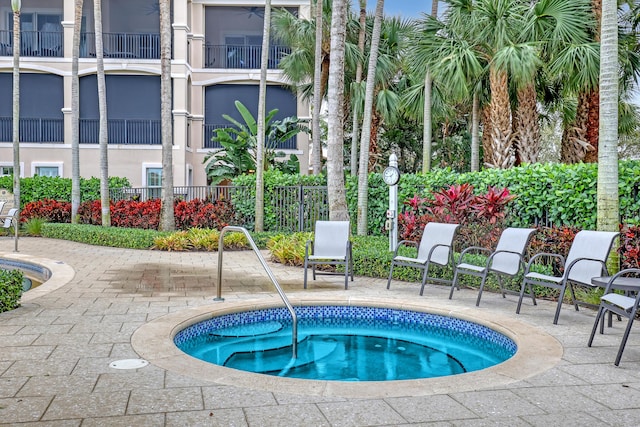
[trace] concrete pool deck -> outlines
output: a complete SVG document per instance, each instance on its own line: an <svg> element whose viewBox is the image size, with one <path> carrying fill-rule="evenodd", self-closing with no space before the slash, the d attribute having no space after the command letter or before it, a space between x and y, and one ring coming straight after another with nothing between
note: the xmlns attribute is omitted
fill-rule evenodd
<svg viewBox="0 0 640 427"><path fill-rule="evenodd" d="M387 291L386 280L356 277L346 292L339 276L321 276L302 290L302 269L270 263L275 276L293 301L314 300L323 302L364 300L440 311L495 324L527 341L531 352L507 371L489 372L485 379L469 373L447 379L424 380L418 385L398 383L393 392L385 393L372 385L368 394L335 392L294 387L266 387L256 381L233 381L233 376L215 377L187 359L175 364L165 361L166 330L144 336L155 325L174 328L177 323L208 312L210 308L280 301L253 252L226 252L224 262L223 303L214 303L217 254L124 250L42 238L20 238L20 258L45 262L54 272L55 285L32 296L26 293L22 308L0 315L0 425L89 426L350 426L412 425L463 426L634 425L640 423L640 328L633 329L619 368L613 364L625 323L618 323L595 338L593 348L585 346L596 314L585 308L576 313L570 305L563 308L558 325L551 324L555 304L540 300L536 308L526 299L520 315L515 314L516 297L486 293L479 308L475 308L476 291L464 289L448 300L448 287L428 285L420 298L418 283L393 282ZM140 369L122 370L110 367L111 362L143 356L152 362ZM13 239L0 236L0 257L12 258Z"/></svg>

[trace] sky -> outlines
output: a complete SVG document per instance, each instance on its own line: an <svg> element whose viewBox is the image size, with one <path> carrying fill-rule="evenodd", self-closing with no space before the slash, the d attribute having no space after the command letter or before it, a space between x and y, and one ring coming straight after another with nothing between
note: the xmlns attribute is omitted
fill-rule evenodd
<svg viewBox="0 0 640 427"><path fill-rule="evenodd" d="M426 14L431 14L432 0L386 0L384 6L385 15L392 16L400 15L404 18L416 18L420 17L422 12ZM373 11L375 10L376 0L367 0L367 9Z"/></svg>

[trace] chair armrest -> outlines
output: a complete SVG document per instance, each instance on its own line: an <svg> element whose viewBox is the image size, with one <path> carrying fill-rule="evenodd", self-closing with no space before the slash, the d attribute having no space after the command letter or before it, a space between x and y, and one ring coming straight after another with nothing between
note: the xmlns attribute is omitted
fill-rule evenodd
<svg viewBox="0 0 640 427"><path fill-rule="evenodd" d="M608 275L608 270L606 266L606 263L600 259L596 259L584 257L582 258L578 258L573 261L567 266L566 265L565 273L566 277L568 277L573 266L577 264L578 262L583 261L588 261L597 262L601 264L602 266L602 272L603 270L605 276ZM587 284L588 286L592 286L591 284Z"/></svg>
<svg viewBox="0 0 640 427"><path fill-rule="evenodd" d="M305 258L309 257L307 256L313 254L313 240L307 240L305 246Z"/></svg>
<svg viewBox="0 0 640 427"><path fill-rule="evenodd" d="M463 261L464 256L469 253L475 253L482 252L491 253L490 249L482 247L476 246L471 246L466 248L460 253L459 258L457 265L461 264Z"/></svg>
<svg viewBox="0 0 640 427"><path fill-rule="evenodd" d="M564 267L565 259L562 255L550 253L539 253L530 258L530 259L526 266L524 273L525 275L529 273L530 271L531 266L533 266L538 258L545 256L559 259L560 261L561 266Z"/></svg>
<svg viewBox="0 0 640 427"><path fill-rule="evenodd" d="M432 255L435 250L441 247L444 247L449 248L449 261L454 262L453 255L452 256L453 250L451 249L453 249L452 245L441 244L437 244L433 246L432 246L430 250L428 255L427 260L431 260Z"/></svg>
<svg viewBox="0 0 640 427"><path fill-rule="evenodd" d="M622 276L629 274L634 274L640 277L640 268L628 268L623 270L622 270L612 276L607 284L603 296L611 292L617 288L614 284L615 280Z"/></svg>
<svg viewBox="0 0 640 427"><path fill-rule="evenodd" d="M394 252L393 258L395 258L396 257L401 246L412 246L416 247L418 246L417 242L409 240L403 240L399 242L398 243Z"/></svg>

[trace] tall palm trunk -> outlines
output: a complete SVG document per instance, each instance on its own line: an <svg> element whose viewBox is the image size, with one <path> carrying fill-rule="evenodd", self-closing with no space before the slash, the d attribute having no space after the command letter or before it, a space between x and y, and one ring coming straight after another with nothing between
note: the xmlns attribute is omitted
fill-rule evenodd
<svg viewBox="0 0 640 427"><path fill-rule="evenodd" d="M493 158L485 160L491 167L505 169L511 167L514 162L512 147L511 109L510 105L508 86L508 77L506 72L491 66L490 72L491 102L490 100L491 118L491 146Z"/></svg>
<svg viewBox="0 0 640 427"><path fill-rule="evenodd" d="M360 157L358 179L357 225L357 234L363 236L367 235L368 231L367 217L368 209L368 178L369 148L371 133L372 113L375 84L375 77L381 32L384 4L384 0L377 0L370 50L365 93L365 98L363 124L360 146Z"/></svg>
<svg viewBox="0 0 640 427"><path fill-rule="evenodd" d="M175 229L174 206L173 179L173 168L172 151L173 147L172 134L172 122L171 61L171 0L159 0L160 37L161 59L160 57L161 73L161 115L162 163L162 194L161 217L160 229L170 231Z"/></svg>
<svg viewBox="0 0 640 427"><path fill-rule="evenodd" d="M567 164L575 164L583 161L587 151L592 148L586 140L586 124L588 120L589 112L589 96L587 92L583 91L578 96L576 115L574 121L567 124L564 127L561 149L560 162Z"/></svg>
<svg viewBox="0 0 640 427"><path fill-rule="evenodd" d="M359 120L359 110L357 104L354 99L352 102L352 132L351 155L350 167L351 169L351 176L356 176L358 172L358 152ZM360 9L359 22L358 49L360 54L364 56L365 39L366 31L366 0L360 0ZM356 70L356 86L359 86L362 80L362 73L363 69L362 62L358 59Z"/></svg>
<svg viewBox="0 0 640 427"><path fill-rule="evenodd" d="M599 88L597 87L589 91L589 113L585 130L586 139L592 148L592 150L586 151L584 159L585 162L593 163L598 161L598 147L599 135L600 97ZM602 0L592 0L592 10L597 22L595 40L600 41L600 34L602 11Z"/></svg>
<svg viewBox="0 0 640 427"><path fill-rule="evenodd" d="M72 54L71 87L71 110L72 114L71 118L72 136L71 143L72 165L72 180L71 203L71 220L73 224L78 223L78 211L81 201L80 178L79 145L79 74L78 76L81 25L82 20L83 0L74 0L74 21Z"/></svg>
<svg viewBox="0 0 640 427"><path fill-rule="evenodd" d="M110 226L109 186L108 181L108 132L106 90L103 52L103 34L102 23L101 0L94 0L95 39L96 49L97 71L98 105L99 103L99 138L100 160L100 183L101 205L101 217L103 226Z"/></svg>
<svg viewBox="0 0 640 427"><path fill-rule="evenodd" d="M423 159L422 164L422 172L427 174L431 169L432 145L432 94L432 78L430 70L427 70L425 77L424 87L423 128L423 151L422 155ZM432 2L432 9L431 14L433 17L437 17L438 3L440 3L436 0Z"/></svg>
<svg viewBox="0 0 640 427"><path fill-rule="evenodd" d="M516 148L520 162L531 164L537 162L537 158L540 151L540 138L539 115L537 109L537 94L533 83L529 83L518 90L517 95L518 104L517 109L517 133Z"/></svg>
<svg viewBox="0 0 640 427"><path fill-rule="evenodd" d="M13 184L14 206L19 209L21 204L20 181L20 150L19 146L20 140L19 124L20 116L20 48L21 44L20 21L20 16L21 2L18 0L12 0L11 4L13 13L13 57L12 108L12 131L13 153Z"/></svg>
<svg viewBox="0 0 640 427"><path fill-rule="evenodd" d="M323 62L323 11L323 0L316 0L315 21L315 39L314 62L314 76L313 99L312 130L312 166L314 174L320 174L322 169L322 142L320 122L320 118L323 94L322 80Z"/></svg>
<svg viewBox="0 0 640 427"><path fill-rule="evenodd" d="M481 110L482 126L483 130L482 135L483 158L485 159L484 164L487 165L489 160L493 158L492 150L491 137L492 132L491 113L491 109L489 105L485 105Z"/></svg>
<svg viewBox="0 0 640 427"><path fill-rule="evenodd" d="M597 230L614 231L619 231L618 162L618 154L617 150L618 142L618 44L617 5L616 0L602 0L600 67L600 77L599 81L600 95L599 149L598 156L597 199Z"/></svg>
<svg viewBox="0 0 640 427"><path fill-rule="evenodd" d="M475 172L479 171L479 142L480 138L479 134L480 110L480 103L477 89L473 91L472 112L471 153L471 171Z"/></svg>
<svg viewBox="0 0 640 427"><path fill-rule="evenodd" d="M328 90L328 108L329 112L328 121L327 166L327 175L329 210L330 220L349 220L349 214L346 199L346 194L344 178L344 159L343 150L344 132L343 128L344 118L343 92L344 88L344 70L347 10L347 0L334 0L332 10L330 64Z"/></svg>
<svg viewBox="0 0 640 427"><path fill-rule="evenodd" d="M261 57L261 65L259 89L258 111L257 124L256 159L256 196L255 219L255 231L260 232L264 231L264 162L265 140L265 119L266 87L267 73L271 19L271 0L266 0L265 4L263 28L263 35Z"/></svg>

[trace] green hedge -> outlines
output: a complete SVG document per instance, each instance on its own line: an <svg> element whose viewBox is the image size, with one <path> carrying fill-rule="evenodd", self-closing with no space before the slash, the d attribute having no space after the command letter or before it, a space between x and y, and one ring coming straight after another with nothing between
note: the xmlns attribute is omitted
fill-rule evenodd
<svg viewBox="0 0 640 427"><path fill-rule="evenodd" d="M3 312L12 310L18 307L23 287L24 274L18 270L6 270L0 269L0 313Z"/></svg>
<svg viewBox="0 0 640 427"><path fill-rule="evenodd" d="M44 199L51 199L61 201L71 201L71 190L72 182L71 178L52 177L34 176L35 177L21 178L20 183L20 191L22 208L27 203ZM100 200L100 179L93 177L89 179L80 178L81 201ZM127 187L130 185L127 178L113 177L109 177L109 189ZM13 176L2 176L0 179L0 187L12 191L13 187Z"/></svg>
<svg viewBox="0 0 640 427"><path fill-rule="evenodd" d="M534 164L504 170L498 169L487 169L474 173L459 173L446 169L438 169L426 174L403 174L398 187L398 198L400 204L417 194L424 196L452 184L471 183L478 192L485 192L488 186L505 187L518 197L512 202L507 220L509 226L530 226L547 214L546 220L556 225L572 225L585 229L596 229L597 164ZM626 160L619 163L619 193L622 224L640 224L640 160ZM368 182L368 228L371 235L382 235L388 204L388 187L383 183L380 173L371 173ZM326 177L289 175L268 171L265 175L265 229L269 230L275 223L275 213L268 201L275 199L273 187L287 185L326 185ZM250 189L250 195L244 194L234 201L234 206L246 216L253 217L255 206L255 175L248 175L234 179L233 183ZM357 216L357 177L348 176L345 180L347 202L354 229Z"/></svg>
<svg viewBox="0 0 640 427"><path fill-rule="evenodd" d="M44 223L42 226L42 237L53 238L74 241L94 245L125 248L136 249L149 249L153 247L155 237L168 233L154 230L129 228L108 227L80 224L54 223Z"/></svg>

